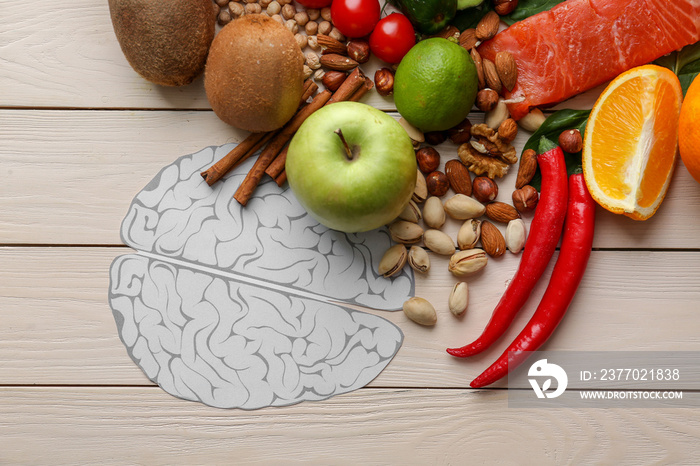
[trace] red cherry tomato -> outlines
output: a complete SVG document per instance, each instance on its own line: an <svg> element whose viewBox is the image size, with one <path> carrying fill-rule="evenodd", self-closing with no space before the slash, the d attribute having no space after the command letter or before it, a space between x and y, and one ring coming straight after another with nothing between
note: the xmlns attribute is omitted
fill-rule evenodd
<svg viewBox="0 0 700 466"><path fill-rule="evenodd" d="M307 8L318 9L329 6L331 4L332 0L297 0L297 2Z"/></svg>
<svg viewBox="0 0 700 466"><path fill-rule="evenodd" d="M405 15L398 13L392 13L379 21L375 27L369 39L370 49L372 53L382 60L388 63L399 63L403 57L415 44L415 32L411 23Z"/></svg>
<svg viewBox="0 0 700 466"><path fill-rule="evenodd" d="M341 33L350 38L362 37L370 34L380 18L380 6L378 0L333 0L331 7L331 15L333 24Z"/></svg>

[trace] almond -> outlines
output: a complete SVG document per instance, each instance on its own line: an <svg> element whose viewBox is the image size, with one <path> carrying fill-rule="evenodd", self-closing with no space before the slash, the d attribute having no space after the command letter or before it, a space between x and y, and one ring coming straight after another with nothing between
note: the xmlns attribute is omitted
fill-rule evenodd
<svg viewBox="0 0 700 466"><path fill-rule="evenodd" d="M450 186L455 193L470 196L472 193L472 182L469 171L465 165L460 160L452 159L445 163L445 173L448 179Z"/></svg>
<svg viewBox="0 0 700 466"><path fill-rule="evenodd" d="M475 48L471 48L470 53L471 57L475 65L477 72L478 84L478 88L482 89L486 87L484 70L483 65L483 61L479 53Z"/></svg>
<svg viewBox="0 0 700 466"><path fill-rule="evenodd" d="M502 90L502 84L498 73L495 65L492 61L487 59L482 59L485 82L487 87L492 89L500 94Z"/></svg>
<svg viewBox="0 0 700 466"><path fill-rule="evenodd" d="M497 201L486 205L486 209L485 213L487 217L496 222L507 223L513 220L521 217L518 211L512 205Z"/></svg>
<svg viewBox="0 0 700 466"><path fill-rule="evenodd" d="M477 25L475 34L476 34L477 39L484 41L493 38L497 33L499 28L500 22L500 18L498 14L494 11L489 11L479 22Z"/></svg>
<svg viewBox="0 0 700 466"><path fill-rule="evenodd" d="M527 149L522 154L519 167L515 185L516 189L520 189L526 185L528 185L536 173L537 167L537 155L535 151L531 149Z"/></svg>
<svg viewBox="0 0 700 466"><path fill-rule="evenodd" d="M325 54L334 54L347 55L347 47L342 43L336 39L328 35L322 34L317 34L317 41L322 48Z"/></svg>
<svg viewBox="0 0 700 466"><path fill-rule="evenodd" d="M495 66L501 82L508 91L512 91L517 81L517 66L514 58L511 53L504 51L497 52L495 59Z"/></svg>
<svg viewBox="0 0 700 466"><path fill-rule="evenodd" d="M343 56L339 54L332 53L323 55L320 59L320 64L325 67L331 70L342 71L347 71L355 68L359 65L358 62L347 57Z"/></svg>
<svg viewBox="0 0 700 466"><path fill-rule="evenodd" d="M476 47L478 40L476 37L476 28L470 28L465 30L460 34L459 39L459 45L469 51L472 48Z"/></svg>
<svg viewBox="0 0 700 466"><path fill-rule="evenodd" d="M498 228L488 221L483 221L481 225L481 236L480 236L483 249L490 257L498 257L504 254L506 250L506 246L504 237Z"/></svg>

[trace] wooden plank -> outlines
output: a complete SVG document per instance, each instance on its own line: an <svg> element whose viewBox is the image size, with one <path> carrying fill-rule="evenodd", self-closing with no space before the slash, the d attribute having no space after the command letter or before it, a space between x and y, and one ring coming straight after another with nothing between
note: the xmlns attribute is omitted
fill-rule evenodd
<svg viewBox="0 0 700 466"><path fill-rule="evenodd" d="M0 384L74 384L150 385L149 381L129 358L120 340L107 301L109 266L114 257L129 252L128 248L42 248L0 247L0 359ZM696 318L700 296L700 252L595 251L580 289L566 318L545 348L549 350L693 351L700 347L700 321ZM416 294L430 300L439 311L438 325L429 329L408 321L402 312L371 311L395 323L406 334L402 348L387 368L371 385L378 387L464 387L495 359L526 323L546 286L546 278L536 289L530 302L513 324L511 329L493 349L468 360L453 358L445 353L445 347L465 344L480 333L515 269L519 258L509 253L488 265L482 274L470 280L470 304L466 315L458 320L447 309L447 297L455 281L446 269L446 259L434 260L430 274L416 277Z"/></svg>
<svg viewBox="0 0 700 466"><path fill-rule="evenodd" d="M132 198L163 167L182 155L198 151L207 146L239 141L247 134L223 124L210 112L138 111L54 111L0 110L0 165L7 176L0 187L0 244L120 244L119 227ZM700 248L700 188L680 162L666 199L657 214L647 222L637 222L599 209L595 248ZM499 200L510 203L517 170L516 165L505 178L499 181ZM447 141L439 147L443 162L457 157L457 146ZM445 230L455 236L460 223L450 220ZM521 131L514 144L519 150L527 139L527 134ZM481 115L474 114L473 122L481 122ZM527 223L531 217L529 213L525 218Z"/></svg>
<svg viewBox="0 0 700 466"><path fill-rule="evenodd" d="M231 464L303 463L308 464L486 464L550 465L571 464L695 464L697 460L697 439L700 434L700 411L692 409L553 409L525 410L508 408L506 391L418 390L365 389L318 403L304 403L281 410L273 408L254 411L219 410L173 398L159 390L144 388L0 388L0 461L4 464Z"/></svg>

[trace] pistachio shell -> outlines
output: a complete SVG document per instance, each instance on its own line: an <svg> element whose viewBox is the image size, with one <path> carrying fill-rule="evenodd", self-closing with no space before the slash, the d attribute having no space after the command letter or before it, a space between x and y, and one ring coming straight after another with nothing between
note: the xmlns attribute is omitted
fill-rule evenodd
<svg viewBox="0 0 700 466"><path fill-rule="evenodd" d="M427 199L423 207L423 221L428 227L439 229L444 225L446 218L445 211L442 202L438 197L432 196Z"/></svg>
<svg viewBox="0 0 700 466"><path fill-rule="evenodd" d="M426 250L418 246L413 245L410 249L408 253L408 262L411 267L416 271L421 273L425 273L429 271L430 267L430 260L429 255Z"/></svg>
<svg viewBox="0 0 700 466"><path fill-rule="evenodd" d="M389 229L391 238L396 242L406 244L418 243L423 238L423 229L415 223L400 220L390 224Z"/></svg>
<svg viewBox="0 0 700 466"><path fill-rule="evenodd" d="M408 253L406 246L402 244L397 244L388 249L380 261L378 268L378 272L385 277L390 277L400 272L403 268L407 261Z"/></svg>
<svg viewBox="0 0 700 466"><path fill-rule="evenodd" d="M467 250L459 251L452 255L449 262L448 268L450 272L459 277L475 273L484 268L488 262L488 258L484 250L475 248Z"/></svg>
<svg viewBox="0 0 700 466"><path fill-rule="evenodd" d="M434 325L437 321L437 315L435 309L429 301L419 297L413 297L403 303L403 311L408 318L421 325L430 326Z"/></svg>
<svg viewBox="0 0 700 466"><path fill-rule="evenodd" d="M457 282L451 292L448 301L448 305L449 309L455 316L459 316L463 314L466 310L468 305L468 286L466 282Z"/></svg>
<svg viewBox="0 0 700 466"><path fill-rule="evenodd" d="M455 250L454 242L450 236L439 230L433 229L429 229L424 233L423 240L426 247L437 254L446 255L450 255L454 254Z"/></svg>
<svg viewBox="0 0 700 466"><path fill-rule="evenodd" d="M466 220L481 217L485 212L485 206L476 200L463 194L457 194L445 201L444 208L447 214L451 217L458 220Z"/></svg>
<svg viewBox="0 0 700 466"><path fill-rule="evenodd" d="M411 222L416 223L422 218L421 211L417 204L411 199L407 205L398 217L400 219Z"/></svg>
<svg viewBox="0 0 700 466"><path fill-rule="evenodd" d="M427 183L425 177L420 170L417 169L417 176L416 183L412 197L412 200L417 203L421 203L425 201L428 195Z"/></svg>
<svg viewBox="0 0 700 466"><path fill-rule="evenodd" d="M457 239L458 247L462 250L471 249L475 247L479 239L481 231L481 221L474 219L468 219L463 224L458 232Z"/></svg>
<svg viewBox="0 0 700 466"><path fill-rule="evenodd" d="M514 219L509 222L506 228L505 239L506 246L509 251L515 254L519 253L524 247L526 240L526 231L524 221L521 219Z"/></svg>

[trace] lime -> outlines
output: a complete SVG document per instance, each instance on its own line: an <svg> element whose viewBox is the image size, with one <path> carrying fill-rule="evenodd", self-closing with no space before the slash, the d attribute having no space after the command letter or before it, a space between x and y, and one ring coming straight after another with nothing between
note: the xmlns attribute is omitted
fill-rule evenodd
<svg viewBox="0 0 700 466"><path fill-rule="evenodd" d="M478 88L478 81L476 68L468 52L462 47L451 41L441 38L430 38L415 45L402 59L395 74L394 99L398 111L408 122L424 131L437 131L449 129L461 122L468 114L474 103Z"/></svg>

